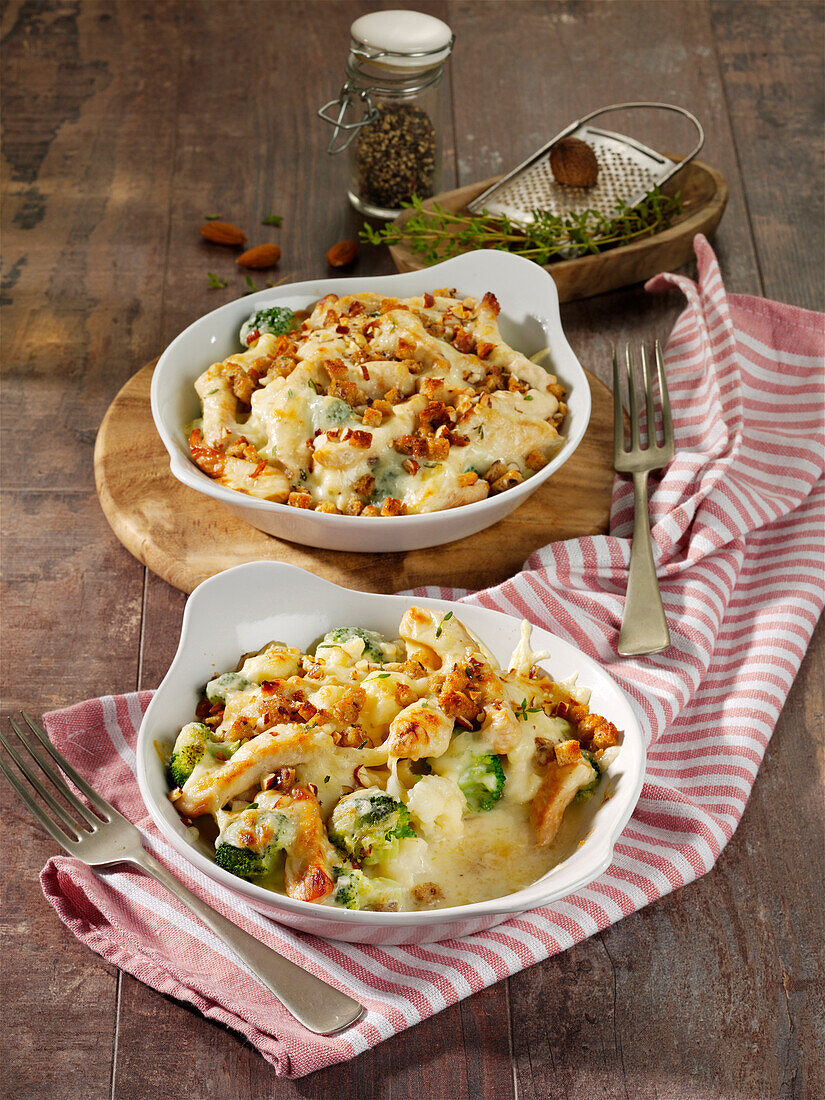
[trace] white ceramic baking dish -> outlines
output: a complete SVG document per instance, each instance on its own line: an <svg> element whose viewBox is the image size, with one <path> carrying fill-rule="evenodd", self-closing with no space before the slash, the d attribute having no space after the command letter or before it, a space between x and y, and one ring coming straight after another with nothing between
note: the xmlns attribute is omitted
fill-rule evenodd
<svg viewBox="0 0 825 1100"><path fill-rule="evenodd" d="M500 923L510 916L550 903L578 890L601 874L611 862L613 848L640 795L645 765L645 740L630 702L619 687L601 667L570 644L538 628L533 629L533 648L549 650L550 656L541 662L556 680L578 673L580 683L592 689L591 708L609 717L624 732L621 750L597 794L583 806L581 841L570 856L529 887L501 898L426 912L383 913L345 910L288 898L238 878L218 867L200 841L195 842L169 801L167 777L154 743L172 743L181 727L191 720L204 683L217 673L236 666L239 656L276 639L304 648L336 625L361 625L395 638L403 611L413 604L453 611L505 665L519 640L520 621L487 609L443 601L357 592L338 587L295 567L273 562L256 562L233 568L200 584L186 604L179 649L170 668L148 708L138 735L138 783L149 813L164 837L184 860L244 899L260 912L290 927L334 939L381 944L422 942L459 937Z"/></svg>
<svg viewBox="0 0 825 1100"><path fill-rule="evenodd" d="M385 276L314 280L265 290L224 305L194 322L169 345L157 364L151 384L151 405L154 422L170 456L171 473L182 483L225 504L235 515L266 533L310 546L362 552L402 551L440 544L474 534L507 516L570 458L584 435L591 413L591 397L586 375L565 338L561 324L557 291L551 276L542 267L510 253L486 250L469 253L421 271ZM569 389L568 414L562 428L564 443L556 456L540 471L503 494L447 511L395 517L358 517L326 514L256 499L223 486L204 474L190 459L185 426L201 414L194 381L211 364L239 351L238 333L243 322L257 309L275 304L302 310L330 292L340 295L368 290L395 297L408 297L445 286L457 288L460 293L481 298L487 290L494 292L501 306L500 327L503 338L528 357L547 347L550 355L541 363Z"/></svg>

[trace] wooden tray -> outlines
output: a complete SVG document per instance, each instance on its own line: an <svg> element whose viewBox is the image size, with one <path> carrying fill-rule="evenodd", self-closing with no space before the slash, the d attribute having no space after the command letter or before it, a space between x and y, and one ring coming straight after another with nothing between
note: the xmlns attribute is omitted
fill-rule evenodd
<svg viewBox="0 0 825 1100"><path fill-rule="evenodd" d="M664 190L671 194L681 190L684 210L678 221L661 233L606 252L568 260L561 260L546 266L555 281L561 302L588 297L645 280L653 275L679 267L693 257L692 239L699 232L711 237L723 214L728 198L728 188L725 179L714 169L700 161L693 160L664 186ZM496 176L484 181L438 195L423 203L424 209L431 209L434 202L451 212L464 211L468 203L502 177ZM428 266L405 245L390 246L390 251L399 272L418 270ZM406 210L393 223L401 226L410 215Z"/></svg>
<svg viewBox="0 0 825 1100"><path fill-rule="evenodd" d="M147 364L125 384L106 413L97 437L94 456L96 484L102 508L117 537L136 558L172 585L188 593L205 579L232 566L259 559L292 563L331 581L359 590L393 592L429 583L476 589L498 583L515 574L532 551L548 542L607 530L612 486L612 396L606 386L588 372L594 407L587 435L569 461L509 517L474 536L439 547L402 553L364 554L308 548L269 536L237 519L219 503L179 483L170 472L168 456L153 423L148 396L154 363Z"/></svg>

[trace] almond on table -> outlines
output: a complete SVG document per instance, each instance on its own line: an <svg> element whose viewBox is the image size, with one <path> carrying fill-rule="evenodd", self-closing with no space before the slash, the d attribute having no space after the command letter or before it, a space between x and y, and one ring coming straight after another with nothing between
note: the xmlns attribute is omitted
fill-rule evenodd
<svg viewBox="0 0 825 1100"><path fill-rule="evenodd" d="M343 267L348 265L354 261L358 254L359 247L357 242L350 240L339 241L327 251L326 258L328 264L333 267Z"/></svg>
<svg viewBox="0 0 825 1100"><path fill-rule="evenodd" d="M200 227L200 235L212 243L228 246L238 246L246 243L247 237L243 230L231 223L220 221L209 221Z"/></svg>
<svg viewBox="0 0 825 1100"><path fill-rule="evenodd" d="M277 265L281 255L281 250L279 246L272 243L263 243L245 251L235 260L238 266L255 269L265 269Z"/></svg>

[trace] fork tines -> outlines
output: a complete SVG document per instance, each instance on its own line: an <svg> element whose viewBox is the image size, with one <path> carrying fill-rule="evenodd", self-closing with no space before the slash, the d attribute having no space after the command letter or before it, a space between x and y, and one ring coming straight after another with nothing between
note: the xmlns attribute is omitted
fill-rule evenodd
<svg viewBox="0 0 825 1100"><path fill-rule="evenodd" d="M16 791L51 836L62 846L95 832L99 827L109 822L114 812L107 802L99 796L54 747L45 731L23 710L21 716L40 744L36 745L24 732L13 718L7 719L18 739L14 743L0 731L0 744L28 783L24 783L7 761L0 754L0 768ZM43 748L76 787L89 801L98 813L96 814L75 795L63 778L50 764ZM33 761L77 817L71 816L53 796L49 787L39 778L31 766ZM33 792L51 810L53 817L47 814L41 802L33 797ZM18 751L21 747L26 750L25 755Z"/></svg>
<svg viewBox="0 0 825 1100"><path fill-rule="evenodd" d="M620 454L641 451L667 452L673 449L673 428L662 349L658 339L653 346L656 365L656 374L661 412L661 426L662 444L657 441L655 389L647 349L643 343L640 348L640 356L642 367L642 387L645 399L645 409L644 422L640 414L637 392L636 375L630 344L625 347L623 369L620 365L618 349L613 350L614 430L614 450L617 461ZM620 396L622 391L622 377L627 393L630 428L630 451L625 448L625 429ZM642 426L644 426L645 444L642 444Z"/></svg>

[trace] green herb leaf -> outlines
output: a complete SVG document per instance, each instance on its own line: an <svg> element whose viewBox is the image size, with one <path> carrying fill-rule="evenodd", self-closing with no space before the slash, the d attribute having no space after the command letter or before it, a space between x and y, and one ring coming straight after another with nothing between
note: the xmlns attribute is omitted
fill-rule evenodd
<svg viewBox="0 0 825 1100"><path fill-rule="evenodd" d="M204 216L206 221L219 220L222 216L219 214L209 214Z"/></svg>
<svg viewBox="0 0 825 1100"><path fill-rule="evenodd" d="M262 224L280 227L283 221L283 216L269 213L262 221Z"/></svg>
<svg viewBox="0 0 825 1100"><path fill-rule="evenodd" d="M642 201L632 208L620 202L612 214L607 216L589 209L577 214L554 215L544 210L532 210L533 221L527 225L515 225L505 216L494 215L485 209L474 215L450 212L434 202L432 211L424 211L420 199L401 205L412 212L400 226L392 223L377 229L365 225L360 238L370 244L406 244L428 264L433 264L468 251L485 248L509 251L545 265L555 260L602 252L665 229L683 212L680 194L668 196L655 187Z"/></svg>
<svg viewBox="0 0 825 1100"><path fill-rule="evenodd" d="M245 295L259 291L261 288L257 286L249 274L245 276L246 289L243 292Z"/></svg>
<svg viewBox="0 0 825 1100"><path fill-rule="evenodd" d="M441 636L442 632L443 623L449 620L453 616L453 612L446 613L437 629L435 635L437 639Z"/></svg>
<svg viewBox="0 0 825 1100"><path fill-rule="evenodd" d="M216 289L225 288L227 285L227 281L220 278L212 272L207 272L208 283L209 289Z"/></svg>

